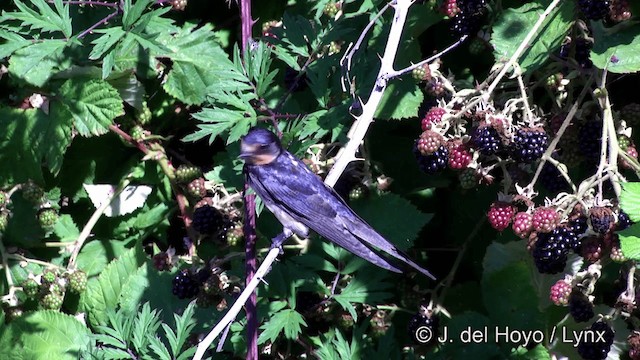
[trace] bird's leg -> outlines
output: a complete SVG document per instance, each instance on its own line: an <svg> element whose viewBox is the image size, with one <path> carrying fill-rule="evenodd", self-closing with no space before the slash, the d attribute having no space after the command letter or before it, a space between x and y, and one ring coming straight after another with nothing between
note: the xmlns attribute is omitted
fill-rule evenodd
<svg viewBox="0 0 640 360"><path fill-rule="evenodd" d="M293 235L290 229L284 228L282 233L271 239L272 243L270 249L277 248L279 248L281 254L284 253L282 246L283 243Z"/></svg>

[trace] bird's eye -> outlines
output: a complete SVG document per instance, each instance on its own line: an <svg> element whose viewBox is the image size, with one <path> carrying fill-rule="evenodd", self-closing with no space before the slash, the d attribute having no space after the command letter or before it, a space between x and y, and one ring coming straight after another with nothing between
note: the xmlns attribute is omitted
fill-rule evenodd
<svg viewBox="0 0 640 360"><path fill-rule="evenodd" d="M269 145L270 144L261 144L259 147L262 149L266 149Z"/></svg>

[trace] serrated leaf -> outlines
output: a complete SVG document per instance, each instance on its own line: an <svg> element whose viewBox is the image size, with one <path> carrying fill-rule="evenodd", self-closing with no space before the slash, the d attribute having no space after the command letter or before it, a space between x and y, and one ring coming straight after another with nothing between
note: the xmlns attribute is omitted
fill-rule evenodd
<svg viewBox="0 0 640 360"><path fill-rule="evenodd" d="M10 56L14 52L22 48L31 44L32 42L24 38L18 34L10 32L6 30L0 28L0 37L6 41L2 44L0 44L0 60Z"/></svg>
<svg viewBox="0 0 640 360"><path fill-rule="evenodd" d="M1 343L9 342L13 348L9 351L3 352L7 359L53 359L70 360L78 358L78 352L90 343L90 330L73 317L57 311L46 310L26 313L12 322L2 334Z"/></svg>
<svg viewBox="0 0 640 360"><path fill-rule="evenodd" d="M3 12L0 22L8 20L16 20L21 22L23 26L28 27L33 30L40 30L46 32L52 32L61 31L66 38L71 37L71 21L69 13L69 5L63 5L63 0L54 0L55 11L43 0L30 0L31 4L35 6L39 11L34 10L27 6L19 0L15 0L14 2L19 11L13 12Z"/></svg>
<svg viewBox="0 0 640 360"><path fill-rule="evenodd" d="M362 201L356 201L351 204L353 209L378 232L402 250L411 247L420 229L431 219L432 215L422 213L408 201L397 195L392 193L388 193L380 196L374 195Z"/></svg>
<svg viewBox="0 0 640 360"><path fill-rule="evenodd" d="M393 284L389 282L388 273L384 271L373 271L370 266L365 268L355 274L355 275L347 285L339 294L333 297L343 308L349 312L356 321L358 317L354 307L351 303L365 303L374 305L377 304L393 295L391 291Z"/></svg>
<svg viewBox="0 0 640 360"><path fill-rule="evenodd" d="M307 325L302 316L296 311L292 309L284 309L272 315L272 317L264 324L259 328L263 330L258 339L258 344L262 344L268 340L272 342L276 340L280 333L284 333L285 337L290 340L296 340L300 334L302 330L301 326L307 326Z"/></svg>
<svg viewBox="0 0 640 360"><path fill-rule="evenodd" d="M636 24L629 26L626 24L616 27L610 28L605 28L601 22L592 22L592 26L594 39L594 44L590 58L595 66L613 73L631 73L640 71L640 24Z"/></svg>
<svg viewBox="0 0 640 360"><path fill-rule="evenodd" d="M82 296L81 301L82 306L88 314L88 320L95 325L105 323L107 318L105 313L106 309L115 307L119 301L122 290L127 281L135 274L137 269L143 264L143 260L139 253L136 249L132 249L110 263L100 275L96 281L88 284L87 289Z"/></svg>
<svg viewBox="0 0 640 360"><path fill-rule="evenodd" d="M125 246L124 242L115 240L95 240L88 241L82 248L77 258L76 265L86 273L89 279L89 282L98 281L96 277L104 270L111 260L119 257L128 250L123 246Z"/></svg>
<svg viewBox="0 0 640 360"><path fill-rule="evenodd" d="M124 114L122 101L116 89L103 80L68 79L59 90L57 100L50 103L51 117L61 119L73 119L74 126L80 135L87 137L106 133L116 117Z"/></svg>
<svg viewBox="0 0 640 360"><path fill-rule="evenodd" d="M122 28L118 27L114 27L106 29L99 29L94 32L104 34L91 42L95 45L89 55L89 59L93 60L97 60L101 58L104 54L113 48L126 34L126 33Z"/></svg>
<svg viewBox="0 0 640 360"><path fill-rule="evenodd" d="M636 260L640 260L640 223L636 223L630 227L618 233L620 239L620 243L621 249L624 255L627 259Z"/></svg>
<svg viewBox="0 0 640 360"><path fill-rule="evenodd" d="M54 226L54 231L55 235L59 237L61 242L75 241L80 233L79 229L74 222L71 216L67 214L62 214L57 221Z"/></svg>
<svg viewBox="0 0 640 360"><path fill-rule="evenodd" d="M640 182L629 182L622 185L623 189L620 195L620 205L623 210L627 213L632 221L636 222L640 222Z"/></svg>
<svg viewBox="0 0 640 360"><path fill-rule="evenodd" d="M33 141L33 135L37 127L38 115L37 110L22 110L0 107L0 183L7 185L23 182L32 179L37 182L42 182L42 172L40 158L38 152L32 145ZM21 166L14 166L17 162Z"/></svg>
<svg viewBox="0 0 640 360"><path fill-rule="evenodd" d="M424 98L423 92L419 88L415 82L411 81L396 81L389 84L386 89L374 116L375 118L387 120L394 119L402 119L414 117L418 116L418 109Z"/></svg>
<svg viewBox="0 0 640 360"><path fill-rule="evenodd" d="M63 51L68 43L62 40L43 40L42 42L38 42L20 49L14 52L9 61L9 72L13 75L20 78L29 83L36 86L41 87L45 84L54 73L55 69L60 70L66 69L70 66L70 62L64 59Z"/></svg>
<svg viewBox="0 0 640 360"><path fill-rule="evenodd" d="M524 72L531 72L548 60L549 56L559 48L574 20L574 1L563 1L547 17L537 33L529 42L530 46L520 56L518 63ZM539 2L527 3L518 8L509 8L500 13L493 27L491 39L496 59L509 59L515 52L547 6L550 1L546 0Z"/></svg>

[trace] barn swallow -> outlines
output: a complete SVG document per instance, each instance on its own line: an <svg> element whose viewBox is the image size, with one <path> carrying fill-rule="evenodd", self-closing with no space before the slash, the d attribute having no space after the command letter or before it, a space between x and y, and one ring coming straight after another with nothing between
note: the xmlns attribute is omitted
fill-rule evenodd
<svg viewBox="0 0 640 360"><path fill-rule="evenodd" d="M333 189L322 182L318 176L309 170L303 162L283 148L277 136L268 130L253 127L241 141L241 152L240 157L245 161L244 170L246 181L283 226L283 232L272 240L272 246L280 247L284 241L294 234L306 239L311 229L326 239L340 246L354 254L382 268L398 273L403 272L386 258L377 253L377 249L409 265L430 278L436 279L431 273L419 266L377 232L355 213Z"/></svg>

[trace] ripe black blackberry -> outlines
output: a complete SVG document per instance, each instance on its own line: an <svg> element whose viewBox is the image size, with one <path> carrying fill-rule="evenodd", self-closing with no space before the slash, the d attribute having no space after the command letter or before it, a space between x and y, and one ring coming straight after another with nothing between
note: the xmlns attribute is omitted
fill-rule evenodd
<svg viewBox="0 0 640 360"><path fill-rule="evenodd" d="M609 14L609 10L610 0L578 0L578 6L583 13L587 19L594 20L601 20Z"/></svg>
<svg viewBox="0 0 640 360"><path fill-rule="evenodd" d="M618 214L618 220L616 226L616 230L620 231L625 229L629 227L635 223L630 219L628 214L622 210L620 210Z"/></svg>
<svg viewBox="0 0 640 360"><path fill-rule="evenodd" d="M183 269L175 277L172 282L172 293L180 299L193 298L198 294L199 290L200 283L196 275L189 269Z"/></svg>
<svg viewBox="0 0 640 360"><path fill-rule="evenodd" d="M585 322L591 319L595 315L594 313L593 304L589 300L587 296L582 292L578 290L573 290L569 296L568 303L569 308L569 312L576 322Z"/></svg>
<svg viewBox="0 0 640 360"><path fill-rule="evenodd" d="M555 166L547 162L543 167L539 177L540 183L548 190L553 193L557 193L562 191L566 191L570 189L569 185L565 178L563 177Z"/></svg>
<svg viewBox="0 0 640 360"><path fill-rule="evenodd" d="M445 146L440 146L440 148L431 155L422 155L417 149L417 142L414 146L414 154L416 157L419 166L422 171L429 174L433 174L446 168L447 166L448 155L448 151Z"/></svg>
<svg viewBox="0 0 640 360"><path fill-rule="evenodd" d="M549 274L555 274L563 271L566 265L568 250L578 241L576 235L569 229L565 227L559 227L547 233L540 232L534 246L532 253L536 267L540 273Z"/></svg>
<svg viewBox="0 0 640 360"><path fill-rule="evenodd" d="M577 38L575 41L575 50L574 59L582 68L587 69L591 68L594 65L590 59L590 51L593 46L592 42L584 38Z"/></svg>
<svg viewBox="0 0 640 360"><path fill-rule="evenodd" d="M474 147L482 154L488 156L498 153L502 150L502 145L500 137L496 129L489 126L479 127L475 129L471 137L471 141Z"/></svg>
<svg viewBox="0 0 640 360"><path fill-rule="evenodd" d="M578 352L581 357L586 360L602 360L606 359L614 340L615 333L607 323L603 321L594 322L588 330L593 333L593 337L589 336L585 337L585 340L579 343L577 349Z"/></svg>
<svg viewBox="0 0 640 360"><path fill-rule="evenodd" d="M529 163L539 159L547 148L548 136L545 132L537 129L530 129L527 128L523 129L519 129L515 135L509 149L512 157L516 160L522 162Z"/></svg>
<svg viewBox="0 0 640 360"><path fill-rule="evenodd" d="M422 314L422 311L413 316L409 321L407 326L410 338L412 339L414 343L422 345L432 345L436 343L439 335L439 316L433 313Z"/></svg>
<svg viewBox="0 0 640 360"><path fill-rule="evenodd" d="M213 207L207 204L206 204L194 209L192 227L198 232L202 234L214 234L224 227L226 222L224 215L220 211Z"/></svg>
<svg viewBox="0 0 640 360"><path fill-rule="evenodd" d="M451 25L451 30L459 36L468 35L475 31L479 26L486 7L486 0L458 0L457 5L460 11L453 17Z"/></svg>
<svg viewBox="0 0 640 360"><path fill-rule="evenodd" d="M575 219L569 221L569 228L578 236L579 236L585 233L588 229L587 218L586 216L580 216Z"/></svg>

